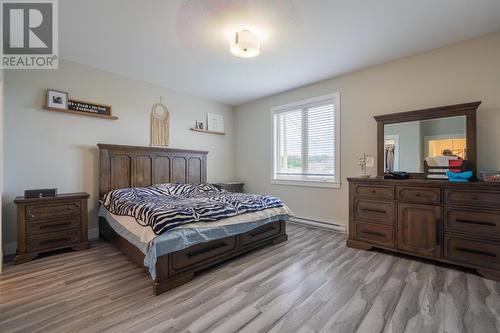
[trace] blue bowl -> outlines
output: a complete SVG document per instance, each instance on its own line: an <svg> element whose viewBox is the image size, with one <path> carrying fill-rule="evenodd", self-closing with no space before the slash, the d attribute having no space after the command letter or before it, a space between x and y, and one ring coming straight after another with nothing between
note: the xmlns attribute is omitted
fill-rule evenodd
<svg viewBox="0 0 500 333"><path fill-rule="evenodd" d="M472 171L468 171L456 173L455 172L447 171L446 174L450 180L451 181L455 180L457 181L461 180L462 181L467 180L471 178L473 174Z"/></svg>

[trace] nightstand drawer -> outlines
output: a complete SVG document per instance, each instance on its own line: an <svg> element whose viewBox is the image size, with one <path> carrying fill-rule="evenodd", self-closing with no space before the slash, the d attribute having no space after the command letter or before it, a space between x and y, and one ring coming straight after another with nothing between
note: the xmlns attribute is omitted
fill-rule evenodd
<svg viewBox="0 0 500 333"><path fill-rule="evenodd" d="M28 237L27 248L28 251L40 251L48 249L54 249L58 248L63 247L77 243L81 241L81 233L79 229L74 229L61 232L55 232L43 234L42 235L30 236Z"/></svg>
<svg viewBox="0 0 500 333"><path fill-rule="evenodd" d="M81 212L80 201L74 201L72 202L68 202L55 204L45 205L30 205L26 206L26 216L29 221L54 219L55 218L64 217L79 216Z"/></svg>
<svg viewBox="0 0 500 333"><path fill-rule="evenodd" d="M27 231L29 235L60 231L71 229L77 229L81 227L80 216L65 218L61 219L57 219L48 221L38 222L30 221L32 222L27 223Z"/></svg>

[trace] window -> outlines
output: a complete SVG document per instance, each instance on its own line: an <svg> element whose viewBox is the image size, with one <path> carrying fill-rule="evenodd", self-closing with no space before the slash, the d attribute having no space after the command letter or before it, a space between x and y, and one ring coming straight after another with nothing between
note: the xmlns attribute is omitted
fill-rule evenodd
<svg viewBox="0 0 500 333"><path fill-rule="evenodd" d="M339 187L340 183L339 153L340 93L333 94L274 108L271 110L273 135L273 164L271 182L279 184L331 187Z"/></svg>

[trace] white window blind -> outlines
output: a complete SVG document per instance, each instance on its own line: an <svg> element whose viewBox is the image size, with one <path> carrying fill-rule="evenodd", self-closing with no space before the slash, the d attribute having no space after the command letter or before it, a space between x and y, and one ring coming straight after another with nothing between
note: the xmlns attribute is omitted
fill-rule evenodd
<svg viewBox="0 0 500 333"><path fill-rule="evenodd" d="M274 126L273 130L274 140L274 163L272 180L290 180L324 182L334 182L338 180L336 141L336 111L337 101L331 96L322 99L318 98L311 102L307 103L300 102L293 105L273 109L272 113Z"/></svg>

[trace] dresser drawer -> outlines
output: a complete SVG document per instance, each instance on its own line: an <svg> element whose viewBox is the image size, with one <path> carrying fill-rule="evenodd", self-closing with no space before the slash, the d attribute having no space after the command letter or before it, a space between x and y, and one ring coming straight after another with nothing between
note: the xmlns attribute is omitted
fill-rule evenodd
<svg viewBox="0 0 500 333"><path fill-rule="evenodd" d="M26 228L29 235L47 233L47 232L62 231L72 229L77 229L81 227L80 216L76 216L67 218L50 220L41 222L32 221L27 224Z"/></svg>
<svg viewBox="0 0 500 333"><path fill-rule="evenodd" d="M359 221L355 223L355 238L360 241L364 241L372 244L379 245L391 248L394 248L394 228L391 226L371 223Z"/></svg>
<svg viewBox="0 0 500 333"><path fill-rule="evenodd" d="M500 207L500 191L480 191L461 190L449 189L445 189L445 204L453 204L475 206L490 206L496 208Z"/></svg>
<svg viewBox="0 0 500 333"><path fill-rule="evenodd" d="M399 201L403 202L416 203L420 203L437 204L441 203L441 188L432 188L410 187L397 187L397 196Z"/></svg>
<svg viewBox="0 0 500 333"><path fill-rule="evenodd" d="M172 253L171 266L174 271L178 271L198 263L213 259L217 259L218 257L236 249L236 237L234 236L225 238L218 240L220 241L198 244L194 245L184 250Z"/></svg>
<svg viewBox="0 0 500 333"><path fill-rule="evenodd" d="M280 233L280 222L274 222L260 227L243 234L242 239L242 244L245 245L253 243L257 241L263 240L276 235Z"/></svg>
<svg viewBox="0 0 500 333"><path fill-rule="evenodd" d="M79 201L72 202L68 202L55 204L45 205L30 205L26 206L26 216L29 221L42 220L54 219L54 218L74 216L79 216L81 212L81 207Z"/></svg>
<svg viewBox="0 0 500 333"><path fill-rule="evenodd" d="M371 185L355 184L353 190L353 194L358 197L374 199L379 199L394 200L394 186L375 185Z"/></svg>
<svg viewBox="0 0 500 333"><path fill-rule="evenodd" d="M480 209L481 210L450 208L445 208L444 221L445 219L445 232L457 232L480 236L500 238L500 211L492 211Z"/></svg>
<svg viewBox="0 0 500 333"><path fill-rule="evenodd" d="M28 236L27 249L30 252L47 250L48 249L55 249L61 247L63 247L77 243L81 241L81 233L79 229L75 229L62 232L55 232L47 233L39 235Z"/></svg>
<svg viewBox="0 0 500 333"><path fill-rule="evenodd" d="M395 205L394 202L375 201L361 200L355 200L354 207L355 218L359 220L366 220L390 225L394 224L394 209Z"/></svg>
<svg viewBox="0 0 500 333"><path fill-rule="evenodd" d="M500 244L498 243L482 241L453 236L445 235L445 248L444 255L446 259L488 268L500 269Z"/></svg>

